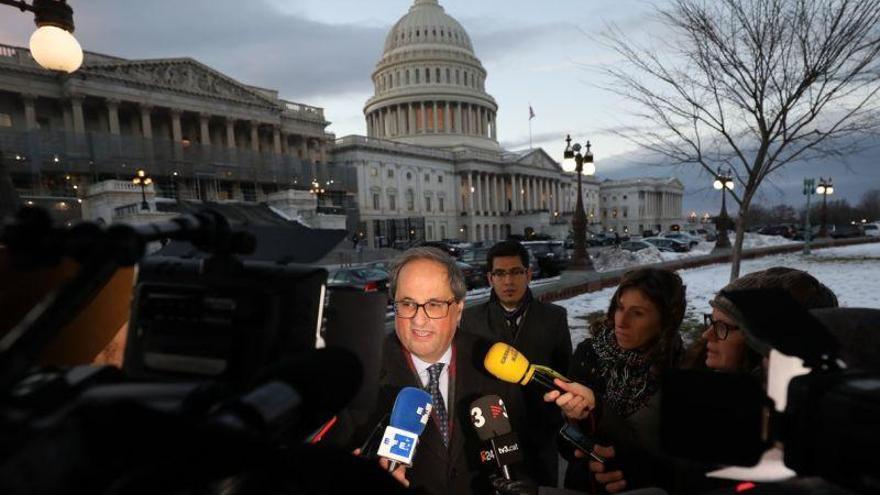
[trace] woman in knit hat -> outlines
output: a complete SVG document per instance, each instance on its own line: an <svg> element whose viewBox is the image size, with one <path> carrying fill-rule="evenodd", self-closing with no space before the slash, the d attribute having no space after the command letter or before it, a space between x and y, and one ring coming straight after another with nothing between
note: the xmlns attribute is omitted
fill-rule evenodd
<svg viewBox="0 0 880 495"><path fill-rule="evenodd" d="M720 293L710 302L712 313L704 315L705 330L700 339L689 349L685 365L694 368L709 368L714 370L732 372L737 371L761 375L762 362L767 353L767 349L760 349L752 342L748 341L737 320L737 313L731 301ZM783 289L797 302L807 309L834 308L839 305L835 294L826 286L806 272L786 267L774 267L769 269L748 274L728 284L721 292L749 289Z"/></svg>

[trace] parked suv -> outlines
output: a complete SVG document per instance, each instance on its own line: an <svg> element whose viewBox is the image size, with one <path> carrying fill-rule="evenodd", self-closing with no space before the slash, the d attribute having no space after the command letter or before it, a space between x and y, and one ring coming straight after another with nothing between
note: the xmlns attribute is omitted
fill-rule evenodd
<svg viewBox="0 0 880 495"><path fill-rule="evenodd" d="M832 238L851 238L864 236L860 227L861 226L856 225L833 225L830 234Z"/></svg>
<svg viewBox="0 0 880 495"><path fill-rule="evenodd" d="M537 262L543 275L549 277L555 276L568 267L569 261L566 251L561 241L529 241L521 243L531 252Z"/></svg>
<svg viewBox="0 0 880 495"><path fill-rule="evenodd" d="M796 234L796 228L789 224L779 224L773 225L766 226L758 230L758 234L769 235L782 236L788 238L793 238Z"/></svg>

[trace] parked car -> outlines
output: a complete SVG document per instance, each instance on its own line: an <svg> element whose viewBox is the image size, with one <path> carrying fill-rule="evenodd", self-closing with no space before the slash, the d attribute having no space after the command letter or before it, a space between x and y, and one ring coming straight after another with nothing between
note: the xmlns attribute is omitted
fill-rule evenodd
<svg viewBox="0 0 880 495"><path fill-rule="evenodd" d="M420 246L431 247L435 247L443 251L456 258L460 257L462 251L462 247L458 244L454 244L447 241L425 241L418 244Z"/></svg>
<svg viewBox="0 0 880 495"><path fill-rule="evenodd" d="M463 274L466 282L467 289L470 290L488 286L488 280L484 269L461 261L456 261L456 264Z"/></svg>
<svg viewBox="0 0 880 495"><path fill-rule="evenodd" d="M669 252L687 252L691 250L690 244L686 242L677 239L664 237L651 237L642 240L651 244L658 248L660 251Z"/></svg>
<svg viewBox="0 0 880 495"><path fill-rule="evenodd" d="M864 235L859 225L848 225L844 224L842 225L832 225L830 232L830 236L833 238L851 238L860 237Z"/></svg>
<svg viewBox="0 0 880 495"><path fill-rule="evenodd" d="M796 228L789 224L778 224L774 225L769 225L762 228L758 230L758 234L769 235L782 236L788 238L793 238L796 234Z"/></svg>
<svg viewBox="0 0 880 495"><path fill-rule="evenodd" d="M696 246L700 243L701 239L692 235L688 233L679 231L680 232L668 232L662 235L663 238L673 239L688 243L691 249Z"/></svg>
<svg viewBox="0 0 880 495"><path fill-rule="evenodd" d="M387 271L373 267L351 267L333 269L329 271L327 286L332 291L339 291L343 290L352 291L375 292L387 292L388 288L389 276ZM391 300L389 295L389 305Z"/></svg>
<svg viewBox="0 0 880 495"><path fill-rule="evenodd" d="M688 229L687 233L696 238L707 241L712 242L717 241L717 235L714 231L702 228L697 229L689 230Z"/></svg>
<svg viewBox="0 0 880 495"><path fill-rule="evenodd" d="M544 276L551 277L557 275L569 266L569 257L561 241L526 241L521 244L530 250L533 256L537 261L541 272Z"/></svg>
<svg viewBox="0 0 880 495"><path fill-rule="evenodd" d="M468 248L462 248L459 256L459 260L481 270L485 273L487 270L487 256L489 248L470 247Z"/></svg>
<svg viewBox="0 0 880 495"><path fill-rule="evenodd" d="M872 237L880 237L880 222L873 223L868 223L863 225L863 231L865 236Z"/></svg>
<svg viewBox="0 0 880 495"><path fill-rule="evenodd" d="M805 240L805 236L806 230L803 226L799 226L796 230L792 238L794 240ZM810 236L811 240L817 238L820 230L820 226L816 225L812 225L810 229L811 234Z"/></svg>
<svg viewBox="0 0 880 495"><path fill-rule="evenodd" d="M621 243L620 248L628 251L635 252L640 251L644 249L649 249L654 246L650 243L646 242L643 240L632 240Z"/></svg>

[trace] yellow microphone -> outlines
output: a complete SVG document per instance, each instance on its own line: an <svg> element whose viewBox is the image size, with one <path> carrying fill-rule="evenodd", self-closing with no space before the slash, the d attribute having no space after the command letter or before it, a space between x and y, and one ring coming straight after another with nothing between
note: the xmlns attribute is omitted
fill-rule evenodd
<svg viewBox="0 0 880 495"><path fill-rule="evenodd" d="M553 382L557 378L566 382L572 381L547 366L537 365L532 365L524 355L511 346L505 343L497 342L489 349L484 359L484 366L488 372L500 380L511 383L517 383L525 386L532 382L549 390L558 390L563 393Z"/></svg>

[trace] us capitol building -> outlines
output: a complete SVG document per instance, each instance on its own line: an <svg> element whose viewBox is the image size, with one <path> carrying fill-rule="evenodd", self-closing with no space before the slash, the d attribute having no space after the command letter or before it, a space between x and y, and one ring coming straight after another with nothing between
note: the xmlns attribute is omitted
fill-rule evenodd
<svg viewBox="0 0 880 495"><path fill-rule="evenodd" d="M468 241L488 241L540 232L562 239L568 234L576 201L576 178L542 149L507 151L498 146L498 104L486 90L487 75L464 28L434 0L415 0L409 11L391 28L372 76L375 92L365 105L366 136L351 135L336 139L321 108L280 98L276 90L246 85L191 58L134 60L87 52L82 68L68 76L39 68L26 49L0 44L0 164L24 203L47 205L55 216L106 221L149 221L168 213L181 201L269 205L275 212L315 227L342 228L365 239L371 247L397 246L419 240L458 239ZM590 229L638 232L644 229L665 230L681 221L682 184L676 179L602 181L584 176L583 198ZM144 169L153 182L143 190L131 182L138 169ZM149 208L140 206L144 194Z"/></svg>

